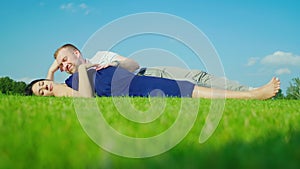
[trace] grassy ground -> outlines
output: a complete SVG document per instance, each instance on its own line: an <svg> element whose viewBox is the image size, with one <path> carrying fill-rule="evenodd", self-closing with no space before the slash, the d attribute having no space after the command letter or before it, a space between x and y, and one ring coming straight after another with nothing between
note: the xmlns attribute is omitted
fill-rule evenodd
<svg viewBox="0 0 300 169"><path fill-rule="evenodd" d="M195 124L187 136L174 148L158 156L139 159L126 158L114 155L98 147L84 132L77 118L72 98L58 98L10 96L0 95L0 168L102 168L231 168L244 168L300 168L300 102L288 100L249 101L237 100L227 100L222 118L216 132L203 145L198 142L200 132L210 108L210 100L201 99L197 118ZM168 98L164 113L154 122L147 124L136 124L123 118L117 111L111 98L97 98L99 106L110 125L120 132L129 136L146 137L157 135L172 125L176 118L180 107L180 98ZM135 108L144 111L151 107L147 98L134 98L130 102Z"/></svg>

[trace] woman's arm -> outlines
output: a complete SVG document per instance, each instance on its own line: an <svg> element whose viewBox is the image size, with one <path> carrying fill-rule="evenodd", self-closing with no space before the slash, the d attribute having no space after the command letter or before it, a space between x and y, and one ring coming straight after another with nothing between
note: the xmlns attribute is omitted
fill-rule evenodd
<svg viewBox="0 0 300 169"><path fill-rule="evenodd" d="M87 71L88 68L99 65L97 64L91 64L87 63L89 64L81 64L78 68L78 91L73 89L66 84L56 84L55 90L54 92L54 96L59 97L84 97L89 98L94 96L94 92L90 83L90 80Z"/></svg>
<svg viewBox="0 0 300 169"><path fill-rule="evenodd" d="M79 86L78 92L75 92L73 96L76 97L88 97L86 98L94 97L94 91L92 90L92 86L91 86L89 78L87 73L87 69L91 67L96 66L96 64L81 64L78 69Z"/></svg>

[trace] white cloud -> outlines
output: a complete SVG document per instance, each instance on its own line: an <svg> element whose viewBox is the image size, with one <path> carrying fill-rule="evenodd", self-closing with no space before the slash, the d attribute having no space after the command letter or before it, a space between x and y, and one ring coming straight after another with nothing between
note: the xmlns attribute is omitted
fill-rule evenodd
<svg viewBox="0 0 300 169"><path fill-rule="evenodd" d="M89 7L84 3L83 3L78 6L82 9L85 9Z"/></svg>
<svg viewBox="0 0 300 169"><path fill-rule="evenodd" d="M296 54L280 51L273 52L274 53L263 58L261 61L262 64L271 65L285 65L300 66L300 56L294 55Z"/></svg>
<svg viewBox="0 0 300 169"><path fill-rule="evenodd" d="M84 12L85 15L88 15L90 12L90 10L87 4L83 3L82 3L78 5L74 3L68 3L66 4L62 4L60 7L60 9L68 12Z"/></svg>
<svg viewBox="0 0 300 169"><path fill-rule="evenodd" d="M73 11L74 10L74 6L73 3L69 3L67 4L62 4L60 7L60 9L68 11Z"/></svg>
<svg viewBox="0 0 300 169"><path fill-rule="evenodd" d="M287 68L283 68L276 70L275 74L277 75L290 74L291 74L291 71Z"/></svg>
<svg viewBox="0 0 300 169"><path fill-rule="evenodd" d="M252 57L248 59L247 66L251 66L255 64L256 64L259 59L258 57Z"/></svg>

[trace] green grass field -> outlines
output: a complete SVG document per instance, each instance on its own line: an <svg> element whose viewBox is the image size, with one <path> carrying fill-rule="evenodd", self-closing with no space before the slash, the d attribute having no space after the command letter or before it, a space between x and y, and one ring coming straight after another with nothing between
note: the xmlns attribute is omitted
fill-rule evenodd
<svg viewBox="0 0 300 169"><path fill-rule="evenodd" d="M199 135L210 107L211 100L201 99L197 118L193 127L187 136L176 146L170 150L157 156L139 159L120 157L103 150L88 137L79 123L72 98L36 97L10 96L0 95L0 168L6 169L27 168L133 168L219 168L240 168L244 169L251 168L257 169L262 168L300 168L300 101L292 100L269 100L265 101L247 100L227 100L222 118L217 129L209 139L203 144L198 143ZM179 98L166 98L167 105L162 115L156 120L148 124L137 124L122 117L117 111L111 98L96 98L99 106L109 124L121 133L131 136L140 137L147 137L159 134L171 126L175 119L181 102ZM148 98L135 98L130 100L134 108L144 111L150 107Z"/></svg>

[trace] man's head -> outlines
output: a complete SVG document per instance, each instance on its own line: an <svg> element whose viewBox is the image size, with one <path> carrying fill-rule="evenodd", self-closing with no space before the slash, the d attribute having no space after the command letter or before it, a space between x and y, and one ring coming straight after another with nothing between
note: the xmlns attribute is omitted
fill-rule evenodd
<svg viewBox="0 0 300 169"><path fill-rule="evenodd" d="M81 54L80 50L75 46L71 44L65 44L56 50L54 54L54 57L59 65L60 70L63 71L64 71L70 74L77 72L78 68L79 65L84 63L85 61Z"/></svg>

